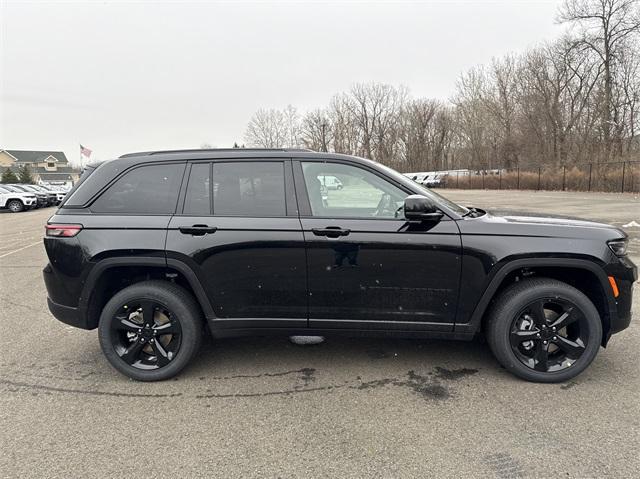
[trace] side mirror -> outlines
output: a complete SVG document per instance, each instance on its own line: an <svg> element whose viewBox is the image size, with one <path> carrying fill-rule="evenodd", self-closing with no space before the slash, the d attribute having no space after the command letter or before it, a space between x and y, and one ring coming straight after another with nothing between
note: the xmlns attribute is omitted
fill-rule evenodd
<svg viewBox="0 0 640 479"><path fill-rule="evenodd" d="M427 221L439 221L443 216L443 214L437 210L436 205L428 198L422 195L409 195L404 202L404 214L407 221L411 223L421 223Z"/></svg>

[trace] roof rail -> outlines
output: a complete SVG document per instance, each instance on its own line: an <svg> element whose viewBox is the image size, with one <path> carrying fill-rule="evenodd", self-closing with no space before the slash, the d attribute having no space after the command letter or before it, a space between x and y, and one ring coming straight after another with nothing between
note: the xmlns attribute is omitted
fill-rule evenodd
<svg viewBox="0 0 640 479"><path fill-rule="evenodd" d="M161 154L190 153L222 152L228 151L231 152L254 151L266 151L295 152L313 152L313 150L304 148L213 148L209 149L191 149L169 150L164 150L140 152L129 153L121 155L119 158L126 158L136 156L145 156Z"/></svg>

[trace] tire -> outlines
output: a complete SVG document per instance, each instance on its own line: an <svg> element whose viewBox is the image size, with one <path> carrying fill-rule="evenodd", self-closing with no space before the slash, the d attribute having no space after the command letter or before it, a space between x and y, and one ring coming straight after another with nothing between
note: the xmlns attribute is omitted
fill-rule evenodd
<svg viewBox="0 0 640 479"><path fill-rule="evenodd" d="M20 212L24 210L24 204L19 200L10 200L6 206L12 213L16 213Z"/></svg>
<svg viewBox="0 0 640 479"><path fill-rule="evenodd" d="M145 281L128 287L120 291L111 298L104 307L99 320L98 332L100 344L104 355L114 368L126 376L139 381L158 381L168 379L178 374L191 360L199 349L203 326L202 315L199 307L192 295L182 288L172 283L164 281ZM154 326L148 327L144 312L148 307L151 312L147 317ZM168 320L164 324L160 324L159 318Z"/></svg>
<svg viewBox="0 0 640 479"><path fill-rule="evenodd" d="M562 382L574 378L590 365L598 353L602 338L602 323L598 312L593 304L582 292L567 284L553 279L537 278L521 281L509 287L499 296L490 312L486 330L487 341L498 362L513 374L528 381L548 383Z"/></svg>

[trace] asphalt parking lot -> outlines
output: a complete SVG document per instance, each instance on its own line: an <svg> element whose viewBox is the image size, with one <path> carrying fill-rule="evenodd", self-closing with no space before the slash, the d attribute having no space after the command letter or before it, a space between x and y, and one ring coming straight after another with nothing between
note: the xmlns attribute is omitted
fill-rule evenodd
<svg viewBox="0 0 640 479"><path fill-rule="evenodd" d="M0 213L0 477L286 477L636 477L640 468L640 302L636 296L632 326L613 338L607 350L601 350L593 365L574 381L553 385L529 384L501 370L485 344L443 341L331 338L317 346L295 346L285 338L252 338L206 341L197 359L176 380L160 383L136 383L116 373L102 356L95 331L81 331L61 324L48 313L41 271L46 261L41 239L44 224L53 208L16 214ZM583 217L622 226L634 220L640 222L640 197L631 195L578 193L444 190L445 195L464 204L488 208L509 208ZM640 264L640 227L629 227L631 259Z"/></svg>

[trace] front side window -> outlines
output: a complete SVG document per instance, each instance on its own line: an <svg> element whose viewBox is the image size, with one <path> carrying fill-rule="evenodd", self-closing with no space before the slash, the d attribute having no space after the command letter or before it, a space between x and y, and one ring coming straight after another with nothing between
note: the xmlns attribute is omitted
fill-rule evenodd
<svg viewBox="0 0 640 479"><path fill-rule="evenodd" d="M211 214L210 191L210 163L200 163L192 165L188 181L183 212L184 215L205 216Z"/></svg>
<svg viewBox="0 0 640 479"><path fill-rule="evenodd" d="M242 216L257 217L286 216L284 168L282 162L227 162L213 163L213 201L214 215L227 216Z"/></svg>
<svg viewBox="0 0 640 479"><path fill-rule="evenodd" d="M182 174L184 170L184 164L164 164L138 167L126 173L107 189L91 206L91 210L98 213L121 214L173 214L175 210Z"/></svg>
<svg viewBox="0 0 640 479"><path fill-rule="evenodd" d="M302 168L313 216L337 218L342 217L367 218L402 218L403 203L408 194L383 178L365 169L359 167L338 163L302 162Z"/></svg>

